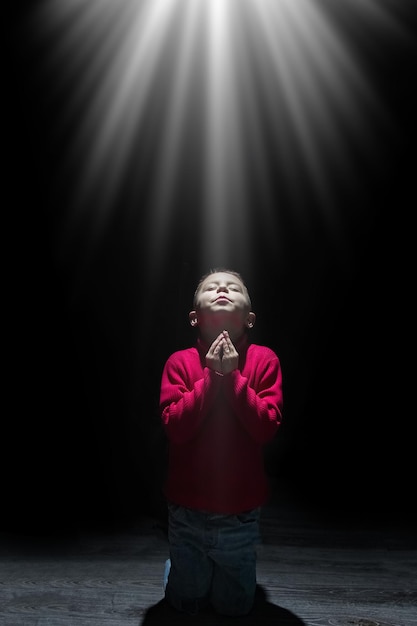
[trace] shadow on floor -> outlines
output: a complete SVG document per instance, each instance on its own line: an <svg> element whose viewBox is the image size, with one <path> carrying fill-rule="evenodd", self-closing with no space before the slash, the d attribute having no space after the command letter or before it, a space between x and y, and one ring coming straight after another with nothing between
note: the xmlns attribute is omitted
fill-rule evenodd
<svg viewBox="0 0 417 626"><path fill-rule="evenodd" d="M250 614L244 617L227 617L219 615L213 612L204 612L196 616L181 613L169 606L167 602L163 599L155 605L149 608L139 626L255 626L306 626L305 622L288 610L268 602L267 596L263 588L258 585L255 604Z"/></svg>

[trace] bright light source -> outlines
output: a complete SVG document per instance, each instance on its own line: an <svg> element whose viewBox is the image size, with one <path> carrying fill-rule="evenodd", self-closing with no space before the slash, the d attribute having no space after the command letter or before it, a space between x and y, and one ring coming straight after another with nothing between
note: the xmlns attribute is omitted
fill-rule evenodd
<svg viewBox="0 0 417 626"><path fill-rule="evenodd" d="M251 225L254 219L263 223L266 234L276 246L284 235L280 229L282 212L289 211L301 228L309 229L311 205L322 212L321 220L340 237L342 220L336 207L331 178L348 185L356 170L346 143L353 143L365 151L371 149L373 122L384 113L349 40L330 18L322 1L304 0L73 0L65 2L40 1L36 33L49 38L52 52L44 66L56 84L60 79L68 94L68 108L64 115L77 120L73 142L69 148L69 167L77 168L78 181L73 200L73 221L79 220L80 212L92 212L97 233L102 231L113 211L120 210L117 200L121 191L134 198L139 181L147 185L146 208L137 196L137 211L144 211L144 225L147 229L151 267L162 269L166 260L162 252L169 239L173 223L186 218L181 202L186 195L189 209L201 213L198 236L202 243L202 266L227 262L230 248L242 254L251 255ZM394 10L375 0L353 0L338 3L341 17L351 16L359 29L383 28L395 32ZM274 184L285 190L286 205L277 206L268 201ZM304 185L316 202L300 202L300 188ZM152 180L146 180L148 163L152 163ZM191 192L184 192L191 180L195 182ZM252 202L255 189L259 202Z"/></svg>

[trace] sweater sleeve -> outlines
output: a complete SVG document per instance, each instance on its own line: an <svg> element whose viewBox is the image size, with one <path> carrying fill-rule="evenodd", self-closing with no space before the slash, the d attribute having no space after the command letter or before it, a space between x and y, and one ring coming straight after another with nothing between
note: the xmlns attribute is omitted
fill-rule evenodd
<svg viewBox="0 0 417 626"><path fill-rule="evenodd" d="M283 396L282 387L282 373L279 358L270 350L261 363L257 365L256 375L250 385L248 380L239 370L235 370L224 378L225 391L235 413L243 426L252 438L262 444L266 443L273 438L282 421Z"/></svg>
<svg viewBox="0 0 417 626"><path fill-rule="evenodd" d="M175 353L167 360L162 373L160 400L160 410L163 424L169 439L178 444L184 443L192 439L201 427L208 412L218 394L222 378L208 368L203 368L201 377L196 379L192 374L192 365L187 359L185 354Z"/></svg>

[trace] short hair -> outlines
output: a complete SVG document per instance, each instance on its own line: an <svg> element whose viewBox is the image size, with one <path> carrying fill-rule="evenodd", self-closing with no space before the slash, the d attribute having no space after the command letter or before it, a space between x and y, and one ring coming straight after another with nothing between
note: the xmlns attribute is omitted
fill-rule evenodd
<svg viewBox="0 0 417 626"><path fill-rule="evenodd" d="M251 300L246 283L242 276L239 272L223 267L215 267L206 272L199 280L196 288L194 293L193 302L193 306L196 307L197 303L197 297L202 285L207 278L213 274L220 273L226 273L236 277L241 282L243 286L248 300L249 308L253 307L252 306Z"/></svg>

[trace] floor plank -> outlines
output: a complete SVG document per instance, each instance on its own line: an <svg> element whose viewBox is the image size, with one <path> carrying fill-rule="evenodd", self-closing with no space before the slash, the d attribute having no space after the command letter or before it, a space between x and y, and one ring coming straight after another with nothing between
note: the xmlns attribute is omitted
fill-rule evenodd
<svg viewBox="0 0 417 626"><path fill-rule="evenodd" d="M393 528L380 529L354 527L332 524L327 527L318 521L288 514L273 507L267 508L263 511L262 532L263 541L258 550L258 574L259 598L253 613L246 618L225 619L209 613L193 618L181 615L166 606L163 600L162 581L163 564L168 554L165 520L144 516L128 527L86 531L52 537L35 537L3 533L0 542L0 625L5 626L151 626L186 624L216 625L231 624L270 626L275 623L284 626L417 626L417 543L415 534Z"/></svg>

